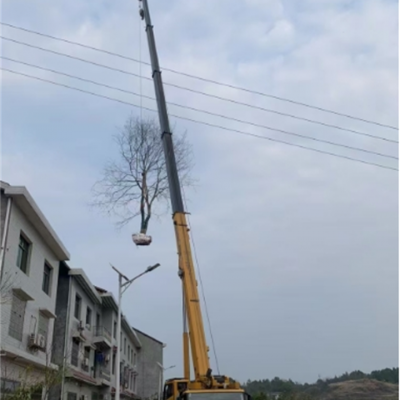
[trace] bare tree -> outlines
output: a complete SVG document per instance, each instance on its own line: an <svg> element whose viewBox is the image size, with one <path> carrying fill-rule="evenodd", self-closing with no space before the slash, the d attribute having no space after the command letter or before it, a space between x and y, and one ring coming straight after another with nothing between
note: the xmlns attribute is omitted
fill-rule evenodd
<svg viewBox="0 0 400 400"><path fill-rule="evenodd" d="M118 218L117 226L122 227L138 216L141 216L140 233L146 234L150 218L156 214L156 205L169 205L169 191L167 174L160 129L154 119L140 120L131 116L127 121L123 129L114 137L118 146L118 161L114 161L105 166L103 173L103 178L94 185L93 190L94 200L92 204L109 214L115 214ZM186 135L173 135L175 156L180 182L183 187L191 186L194 182L190 174L193 165L191 147L186 139Z"/></svg>

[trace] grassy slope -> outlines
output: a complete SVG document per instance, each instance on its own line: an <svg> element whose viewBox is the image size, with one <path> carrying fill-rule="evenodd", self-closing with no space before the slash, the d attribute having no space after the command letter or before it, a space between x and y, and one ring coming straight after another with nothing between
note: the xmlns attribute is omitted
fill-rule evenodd
<svg viewBox="0 0 400 400"><path fill-rule="evenodd" d="M362 380L348 381L334 384L330 384L326 393L319 398L322 400L394 400L399 398L399 385L368 379L364 379Z"/></svg>

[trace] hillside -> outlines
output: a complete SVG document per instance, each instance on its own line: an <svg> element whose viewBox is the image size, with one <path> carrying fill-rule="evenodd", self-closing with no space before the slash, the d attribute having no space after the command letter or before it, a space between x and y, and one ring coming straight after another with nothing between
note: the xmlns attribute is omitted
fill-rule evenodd
<svg viewBox="0 0 400 400"><path fill-rule="evenodd" d="M328 388L325 394L316 397L317 399L324 400L397 400L398 398L399 389L398 385L370 379L365 379L361 380L349 381L344 382L329 384Z"/></svg>
<svg viewBox="0 0 400 400"><path fill-rule="evenodd" d="M386 369L373 371L368 374L358 370L331 378L319 379L313 384L295 382L291 380L284 380L277 377L271 380L267 379L253 381L249 380L243 386L247 392L253 396L253 400L274 400L279 398L279 400L393 400L398 399L399 389L399 368L384 368Z"/></svg>

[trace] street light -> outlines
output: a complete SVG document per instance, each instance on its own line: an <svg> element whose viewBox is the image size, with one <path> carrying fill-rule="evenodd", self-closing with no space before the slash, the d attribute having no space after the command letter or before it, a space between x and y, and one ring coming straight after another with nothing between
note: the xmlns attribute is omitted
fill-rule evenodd
<svg viewBox="0 0 400 400"><path fill-rule="evenodd" d="M118 344L116 360L116 383L115 400L120 400L120 366L121 340L121 303L122 295L129 287L134 281L142 276L147 273L152 271L161 265L158 263L154 265L147 267L145 271L135 277L131 279L128 278L112 265L111 266L118 274L119 278L118 283L118 303L117 334L117 342ZM122 279L126 280L123 284Z"/></svg>
<svg viewBox="0 0 400 400"><path fill-rule="evenodd" d="M162 387L163 377L163 372L167 370L171 369L175 367L175 365L170 366L166 368L162 367L164 366L158 362L157 363L158 367L160 368L159 373L159 385L158 396L158 400L161 400Z"/></svg>

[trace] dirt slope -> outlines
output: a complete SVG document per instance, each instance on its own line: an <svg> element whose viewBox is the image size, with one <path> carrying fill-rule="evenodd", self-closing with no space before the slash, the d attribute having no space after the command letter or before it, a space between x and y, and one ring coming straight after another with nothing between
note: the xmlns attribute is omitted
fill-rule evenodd
<svg viewBox="0 0 400 400"><path fill-rule="evenodd" d="M368 379L362 380L348 381L329 385L329 389L325 395L321 396L321 400L399 400L399 389L398 385Z"/></svg>

